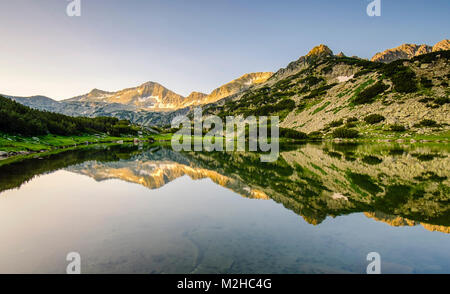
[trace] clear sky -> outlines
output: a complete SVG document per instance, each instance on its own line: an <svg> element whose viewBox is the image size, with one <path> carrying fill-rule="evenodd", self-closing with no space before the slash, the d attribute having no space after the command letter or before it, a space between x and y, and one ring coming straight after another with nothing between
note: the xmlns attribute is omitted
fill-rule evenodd
<svg viewBox="0 0 450 294"><path fill-rule="evenodd" d="M377 52L405 43L434 44L440 40L449 38L450 20L450 0L382 0L382 16L370 18L366 13L367 0L171 0L81 0L81 17L69 17L66 13L67 0L0 0L0 93L19 96L26 96L42 94L58 100L71 97L88 92L94 88L111 91L136 86L147 81L155 81L180 94L186 95L193 91L209 92L215 88L245 73L261 71L275 71L308 52L312 47L321 43L327 44L336 54L342 50L345 54L369 58Z"/></svg>

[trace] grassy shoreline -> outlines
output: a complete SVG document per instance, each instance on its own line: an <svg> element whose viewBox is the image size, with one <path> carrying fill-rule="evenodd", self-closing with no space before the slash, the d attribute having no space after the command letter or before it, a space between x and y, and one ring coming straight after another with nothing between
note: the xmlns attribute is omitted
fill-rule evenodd
<svg viewBox="0 0 450 294"><path fill-rule="evenodd" d="M17 160L17 159L33 157L38 154L45 155L80 148L91 145L100 144L132 143L136 141L143 142L147 142L166 143L171 141L173 134L171 133L149 135L139 138L131 136L116 137L103 134L76 136L59 136L51 135L32 137L17 136L4 134L0 134L0 165L3 165ZM348 139L324 138L312 138L300 140L298 139L282 138L278 139L280 143L310 142L316 141L349 142L374 143L392 142L405 143L410 143L410 144L427 142L446 143L450 142L450 134L447 132L437 135L420 135L404 137L400 135L394 136L371 136ZM194 142L200 138L193 137Z"/></svg>
<svg viewBox="0 0 450 294"><path fill-rule="evenodd" d="M4 164L11 159L26 157L38 154L50 154L96 144L107 144L128 143L132 143L136 141L145 142L153 141L153 139L149 137L136 138L131 136L121 137L108 136L103 134L75 136L60 136L52 135L29 137L0 134L0 165Z"/></svg>

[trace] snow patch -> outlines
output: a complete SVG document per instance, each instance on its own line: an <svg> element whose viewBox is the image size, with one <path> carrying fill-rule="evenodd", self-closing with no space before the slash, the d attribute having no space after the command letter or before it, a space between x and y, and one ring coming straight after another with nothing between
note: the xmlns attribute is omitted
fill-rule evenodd
<svg viewBox="0 0 450 294"><path fill-rule="evenodd" d="M145 102L150 99L154 99L159 102L162 100L158 97L160 96L147 96L145 97L138 98L138 101L141 102Z"/></svg>
<svg viewBox="0 0 450 294"><path fill-rule="evenodd" d="M337 79L339 83L345 82L353 78L355 76L353 75L349 76L338 76Z"/></svg>
<svg viewBox="0 0 450 294"><path fill-rule="evenodd" d="M339 193L335 193L330 197L333 197L331 198L335 200L339 199L343 199L347 201L348 201L348 197L345 196Z"/></svg>

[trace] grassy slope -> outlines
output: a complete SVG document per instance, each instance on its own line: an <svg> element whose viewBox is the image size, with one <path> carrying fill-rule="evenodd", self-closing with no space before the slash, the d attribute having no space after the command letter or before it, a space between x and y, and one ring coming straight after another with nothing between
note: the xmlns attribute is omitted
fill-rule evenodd
<svg viewBox="0 0 450 294"><path fill-rule="evenodd" d="M107 143L120 140L129 141L133 141L134 137L115 137L103 135L66 136L61 136L51 135L33 137L29 137L0 134L0 151L12 152L25 151L36 151L49 150L59 148L69 147L89 143Z"/></svg>

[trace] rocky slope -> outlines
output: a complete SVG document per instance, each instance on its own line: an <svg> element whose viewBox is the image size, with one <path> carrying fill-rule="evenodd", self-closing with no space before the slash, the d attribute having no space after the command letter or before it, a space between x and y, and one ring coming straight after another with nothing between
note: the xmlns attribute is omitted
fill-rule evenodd
<svg viewBox="0 0 450 294"><path fill-rule="evenodd" d="M56 112L59 112L61 108L61 103L50 98L45 96L18 97L5 95L1 95L1 96L12 99L13 100L26 106L40 110L44 110Z"/></svg>
<svg viewBox="0 0 450 294"><path fill-rule="evenodd" d="M195 92L190 93L183 101L183 107L186 107L190 105L198 105L204 103L205 100L208 95L204 93L193 91Z"/></svg>
<svg viewBox="0 0 450 294"><path fill-rule="evenodd" d="M65 102L94 102L115 103L129 106L133 109L137 110L158 111L164 111L176 109L182 104L184 97L171 91L157 83L152 82L148 82L136 87L122 90L115 92L108 92L96 89L93 90L87 94L62 101Z"/></svg>
<svg viewBox="0 0 450 294"><path fill-rule="evenodd" d="M323 136L330 136L339 127L345 127L359 131L362 136L375 137L391 136L390 131L395 128L395 134L406 137L414 135L444 133L449 131L450 119L450 109L448 80L450 76L450 51L439 51L417 56L409 60L400 60L388 64L341 56L335 56L326 46L322 45L313 49L306 55L277 72L266 82L238 95L224 99L204 107L204 112L221 116L234 115L276 115L280 117L282 127L307 133L318 132ZM379 122L365 121L367 117L375 114L382 116Z"/></svg>
<svg viewBox="0 0 450 294"><path fill-rule="evenodd" d="M205 102L210 103L215 102L221 99L243 91L249 89L251 86L256 85L263 83L269 79L274 73L268 72L260 72L256 73L246 74L237 79L234 80L214 90L206 97Z"/></svg>

